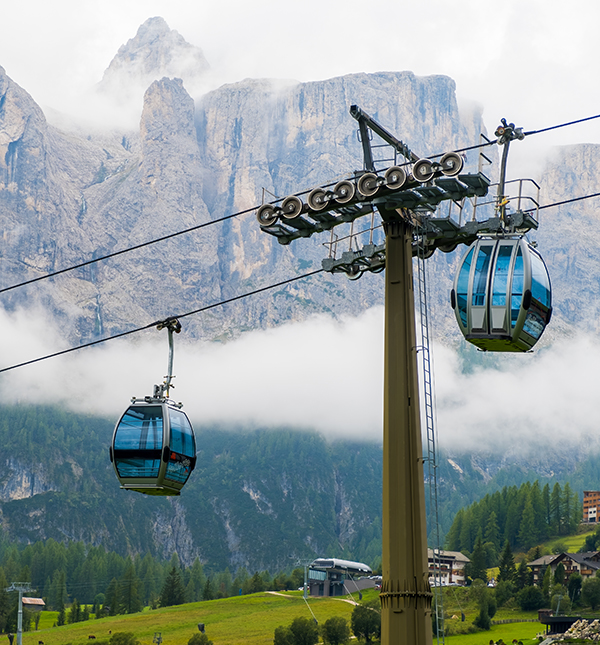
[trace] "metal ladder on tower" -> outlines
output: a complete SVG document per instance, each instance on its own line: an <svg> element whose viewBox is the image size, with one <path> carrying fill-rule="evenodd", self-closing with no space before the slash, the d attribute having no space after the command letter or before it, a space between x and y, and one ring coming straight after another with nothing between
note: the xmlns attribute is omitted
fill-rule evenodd
<svg viewBox="0 0 600 645"><path fill-rule="evenodd" d="M419 321L417 326L420 334L420 348L421 366L423 378L423 394L427 443L426 450L427 454L425 458L428 464L427 478L429 485L429 503L430 515L433 519L433 567L434 573L433 598L434 604L433 611L436 622L437 643L445 643L445 634L442 581L441 570L440 532L437 489L437 458L432 371L428 314L427 287L425 256L425 236L423 231L417 231L417 282Z"/></svg>

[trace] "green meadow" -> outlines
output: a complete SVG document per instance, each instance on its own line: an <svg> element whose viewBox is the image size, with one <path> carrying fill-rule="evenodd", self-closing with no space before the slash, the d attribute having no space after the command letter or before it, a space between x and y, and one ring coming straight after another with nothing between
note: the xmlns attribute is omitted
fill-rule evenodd
<svg viewBox="0 0 600 645"><path fill-rule="evenodd" d="M90 644L89 636L94 635L96 641L108 641L111 633L122 631L133 632L142 645L152 645L155 633L160 633L164 645L186 645L193 634L198 633L198 623L204 623L207 635L217 645L259 645L272 643L274 630L280 625L288 625L296 617L312 617L311 610L320 624L332 616L341 616L349 620L354 606L345 598L309 598L305 603L301 592L287 592L283 594L265 592L255 594L144 611L139 614L115 616L57 627L52 626L56 619L56 612L43 612L40 619L39 630L23 633L23 645L37 645L40 640L46 645L73 645Z"/></svg>
<svg viewBox="0 0 600 645"><path fill-rule="evenodd" d="M349 598L309 598L305 603L301 592L265 593L255 594L189 604L154 610L146 609L138 614L109 617L54 628L57 612L42 612L38 631L23 633L23 645L37 645L40 640L46 645L101 645L109 639L111 634L120 631L133 632L142 645L151 645L156 634L160 633L164 645L186 645L191 636L198 631L198 623L204 623L207 635L217 645L272 645L274 631L277 626L290 624L294 618L315 616L320 625L332 616L341 616L350 621L353 605ZM493 626L491 631L445 637L447 645L487 645L491 638L495 641L501 638L508 644L515 638L525 644L537 641L536 635L542 631L542 625L536 622L521 622ZM460 623L460 612L465 612L465 627L471 623L477 614L475 603L470 600L467 589L447 589L444 602L448 625ZM532 619L538 612L528 613L515 610L500 609L495 619ZM364 592L365 601L376 597L377 591ZM89 639L90 635L96 636L94 642Z"/></svg>
<svg viewBox="0 0 600 645"><path fill-rule="evenodd" d="M193 634L198 633L198 623L204 623L207 635L217 645L260 645L273 643L274 629L280 625L289 625L295 617L315 617L320 625L332 616L341 616L350 621L353 605L350 598L309 598L305 602L300 591L278 593L268 592L194 603L152 610L148 608L137 614L109 617L57 627L57 612L41 612L39 630L23 633L23 645L37 645L42 642L46 645L107 645L112 633L123 631L133 632L142 645L152 645L155 635L160 634L163 645L186 645ZM524 621L491 626L491 631L446 636L446 645L488 645L491 639L495 642L502 638L506 644L516 639L526 645L538 642L537 635L543 632L543 626L538 622L527 622L537 617L537 612L523 612L515 607L510 608L502 607L498 611L493 620L520 620ZM448 587L444 591L444 613L446 617L447 634L463 630L472 624L478 612L477 604L470 597L469 588ZM544 546L552 550L559 543L566 550L574 552L583 546L586 536L594 531L589 531L547 542ZM364 600L376 599L378 591L364 591ZM487 572L492 576L497 573L497 569Z"/></svg>

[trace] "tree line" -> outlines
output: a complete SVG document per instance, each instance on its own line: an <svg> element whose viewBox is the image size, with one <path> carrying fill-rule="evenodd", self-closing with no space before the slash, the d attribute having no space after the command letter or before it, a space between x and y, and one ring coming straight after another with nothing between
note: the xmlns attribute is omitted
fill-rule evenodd
<svg viewBox="0 0 600 645"><path fill-rule="evenodd" d="M30 595L43 598L47 609L59 612L57 625L108 615L127 614L141 611L144 606L160 607L271 590L295 589L303 585L304 571L299 568L272 576L268 571L256 572L252 575L243 567L233 574L228 570L207 574L198 558L188 567L182 565L176 552L169 561L160 560L149 554L126 557L107 551L102 547L87 546L81 542L60 543L51 539L22 548L0 541L0 632L14 631L16 627L17 593L9 594L5 589L13 582L28 582L34 591ZM25 620L26 629L31 617L28 613Z"/></svg>
<svg viewBox="0 0 600 645"><path fill-rule="evenodd" d="M558 482L551 489L548 483L541 488L537 480L533 484L528 481L519 487L515 486L505 487L458 511L446 537L446 549L455 551L471 554L476 542L480 538L487 555L488 566L495 566L499 554L506 540L512 549L527 551L551 537L555 536L568 535L574 532L582 517L582 506L578 496L567 482L562 488Z"/></svg>

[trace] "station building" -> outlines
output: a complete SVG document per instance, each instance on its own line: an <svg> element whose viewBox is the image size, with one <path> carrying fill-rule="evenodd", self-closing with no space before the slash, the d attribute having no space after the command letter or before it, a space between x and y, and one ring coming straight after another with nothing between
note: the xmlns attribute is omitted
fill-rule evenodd
<svg viewBox="0 0 600 645"><path fill-rule="evenodd" d="M343 596L369 588L374 588L380 579L374 575L371 569L367 564L333 558L320 558L315 560L309 565L308 578L309 592L311 596Z"/></svg>

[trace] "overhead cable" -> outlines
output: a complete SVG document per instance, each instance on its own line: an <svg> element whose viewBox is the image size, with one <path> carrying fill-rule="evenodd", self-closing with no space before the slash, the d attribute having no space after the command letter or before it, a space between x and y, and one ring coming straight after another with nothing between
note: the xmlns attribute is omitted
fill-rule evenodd
<svg viewBox="0 0 600 645"><path fill-rule="evenodd" d="M0 289L0 294L16 288L22 287L30 284L96 263L108 259L163 241L207 227L247 213L257 209L254 207L231 214L176 232L124 249L96 258L53 272L7 287Z"/></svg>
<svg viewBox="0 0 600 645"><path fill-rule="evenodd" d="M70 353L76 351L137 333L152 328L165 321L161 320L124 332L73 347L17 364L4 368L0 369L0 373L7 372L22 367ZM221 306L237 301L250 296L292 283L299 280L321 273L324 269L319 269L314 271L247 292L185 313L174 315L170 317L178 319L193 315Z"/></svg>
<svg viewBox="0 0 600 645"><path fill-rule="evenodd" d="M600 114L560 124L537 130L528 131L523 133L525 136L542 133L561 128L569 126L600 118Z"/></svg>
<svg viewBox="0 0 600 645"><path fill-rule="evenodd" d="M551 204L539 206L539 210L551 207L554 207L587 199L600 196L600 193L596 193L583 196L557 202ZM536 210L535 208L527 210Z"/></svg>

